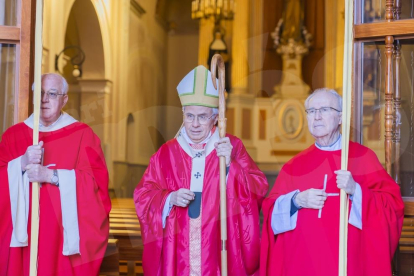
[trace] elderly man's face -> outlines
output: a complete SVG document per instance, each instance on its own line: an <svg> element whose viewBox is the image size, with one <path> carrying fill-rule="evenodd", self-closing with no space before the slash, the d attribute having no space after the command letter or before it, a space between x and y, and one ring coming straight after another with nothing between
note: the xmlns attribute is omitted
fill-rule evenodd
<svg viewBox="0 0 414 276"><path fill-rule="evenodd" d="M324 139L334 137L336 133L339 133L339 126L342 122L342 112L338 112L330 108L328 112L323 114L320 110L316 111L314 115L308 115L307 117L309 130L313 137L318 141L318 139ZM317 109L324 107L333 108L337 110L341 110L341 109L335 96L327 92L319 92L311 98L308 104L307 108L308 110L312 108Z"/></svg>
<svg viewBox="0 0 414 276"><path fill-rule="evenodd" d="M186 106L184 112L183 120L185 129L187 134L191 140L195 143L199 143L203 141L209 134L211 130L217 121L217 115L213 115L212 108L208 107L200 106Z"/></svg>
<svg viewBox="0 0 414 276"><path fill-rule="evenodd" d="M42 84L41 88L42 92L41 105L40 120L43 125L47 126L51 124L56 121L59 117L61 113L62 108L64 107L68 100L67 94L61 95L63 91L61 80L57 77L52 75L47 75L42 78ZM48 94L57 94L55 99Z"/></svg>

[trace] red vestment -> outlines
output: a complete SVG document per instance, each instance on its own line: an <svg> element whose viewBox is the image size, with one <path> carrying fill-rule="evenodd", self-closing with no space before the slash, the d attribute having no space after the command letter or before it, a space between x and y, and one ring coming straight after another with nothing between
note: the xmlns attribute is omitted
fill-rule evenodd
<svg viewBox="0 0 414 276"><path fill-rule="evenodd" d="M109 230L109 224L108 217L111 206L108 191L108 174L99 139L88 126L82 123L76 122L58 130L49 132L40 132L39 141L44 141L44 165L51 164L56 164L55 169L74 170L76 175L76 186L77 206L80 241L80 254L66 256L62 255L63 241L63 234L60 192L58 187L54 185L43 183L40 189L40 214L38 260L38 275L98 275L101 263L106 249ZM8 129L3 135L0 145L0 209L3 213L0 217L0 275L18 276L23 275L29 275L30 241L30 209L28 226L29 246L23 247L10 247L11 236L13 228L12 224L7 169L8 162L24 154L28 146L32 145L32 139L33 130L24 123L20 123Z"/></svg>
<svg viewBox="0 0 414 276"><path fill-rule="evenodd" d="M263 209L264 219L260 265L260 275L276 275L280 276L297 275L324 275L329 276L338 275L339 251L339 196L328 197L322 210L322 217L318 219L318 209L302 209L298 211L296 229L275 235L271 227L271 218L274 204L278 197L298 189L302 191L312 188L323 189L324 175L328 175L326 193L339 193L336 183L336 176L334 171L340 169L341 159L341 150L333 151L322 151L313 145L306 150L296 156L284 165L269 196L263 201ZM348 275L352 276L367 275L391 275L391 260L398 244L403 222L403 203L399 187L385 171L373 151L356 143L350 142L348 171L352 173L354 180L361 186L362 194L362 230L348 224ZM350 200L350 209L353 204Z"/></svg>
<svg viewBox="0 0 414 276"><path fill-rule="evenodd" d="M185 152L175 138L166 143L154 154L142 179L135 190L134 197L144 245L143 260L143 268L146 276L161 275L189 275L189 229L190 219L188 213L188 208L174 206L167 218L165 228L162 227L162 212L166 199L171 192L176 191L182 188L190 189L192 158ZM229 135L230 140L233 147L227 183L227 218L228 236L227 244L228 256L228 275L253 275L258 273L260 246L259 212L262 201L268 190L268 185L265 176L257 167L238 138ZM219 159L214 149L206 158L202 196L201 235L201 275L220 275L220 256L221 248L219 210Z"/></svg>

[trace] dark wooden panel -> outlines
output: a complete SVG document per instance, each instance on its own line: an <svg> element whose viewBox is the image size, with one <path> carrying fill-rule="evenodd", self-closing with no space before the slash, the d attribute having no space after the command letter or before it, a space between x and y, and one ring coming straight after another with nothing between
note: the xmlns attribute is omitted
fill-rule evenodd
<svg viewBox="0 0 414 276"><path fill-rule="evenodd" d="M246 108L242 109L242 131L241 135L242 139L245 139L250 140L251 138L251 122L252 124L251 115L251 110L249 109L244 109Z"/></svg>
<svg viewBox="0 0 414 276"><path fill-rule="evenodd" d="M227 133L235 135L234 123L235 117L234 112L234 108L228 108L226 111L226 116L227 120L226 131Z"/></svg>
<svg viewBox="0 0 414 276"><path fill-rule="evenodd" d="M265 140L266 138L266 110L260 110L259 113L259 119L258 117L259 122L258 127L259 127L258 131L259 135L259 140Z"/></svg>
<svg viewBox="0 0 414 276"><path fill-rule="evenodd" d="M119 274L119 267L118 240L114 239L109 239L108 242L107 248L105 254L100 270L100 275L113 276L118 276Z"/></svg>

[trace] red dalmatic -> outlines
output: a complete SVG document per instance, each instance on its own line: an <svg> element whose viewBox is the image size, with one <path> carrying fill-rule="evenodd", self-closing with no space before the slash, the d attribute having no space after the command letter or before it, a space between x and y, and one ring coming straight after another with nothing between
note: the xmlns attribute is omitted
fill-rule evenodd
<svg viewBox="0 0 414 276"><path fill-rule="evenodd" d="M270 194L264 201L263 206L264 219L260 266L261 275L272 275L285 276L308 275L327 276L338 275L339 251L339 196L328 197L322 210L322 216L318 219L318 209L302 209L298 211L297 224L294 230L275 235L271 227L271 218L274 204L278 197L298 189L302 191L312 188L323 189L324 175L328 175L326 193L339 193L336 183L335 171L340 169L341 151L324 151L312 146L286 163L282 169ZM398 244L403 222L403 203L400 192L400 188L385 171L373 151L356 143L350 142L348 170L352 173L354 180L361 186L362 194L362 230L348 224L348 250L347 259L348 275L352 276L369 275L391 275L391 260ZM353 205L350 200L350 210Z"/></svg>
<svg viewBox="0 0 414 276"><path fill-rule="evenodd" d="M109 224L108 217L111 206L108 191L108 174L99 139L88 126L82 123L76 122L58 130L50 132L40 132L39 140L44 142L44 165L51 164L56 164L55 169L74 170L76 175L76 186L77 206L80 241L80 254L66 256L62 255L63 241L62 215L59 187L44 182L40 190L40 214L38 260L38 275L98 275L100 267L106 248L109 230ZM0 217L0 275L18 276L29 275L30 235L30 209L28 226L29 240L29 246L23 247L10 247L11 237L13 228L12 224L8 180L8 162L24 154L28 146L32 145L32 136L33 130L22 122L10 128L3 134L0 146L0 209L2 213Z"/></svg>
<svg viewBox="0 0 414 276"><path fill-rule="evenodd" d="M137 212L140 223L144 245L143 260L143 268L146 276L165 275L189 275L190 259L189 255L190 221L187 208L174 206L167 218L165 229L162 225L162 212L167 196L172 192L183 188L190 189L192 158L183 149L175 139L166 143L154 154L142 179L135 190L134 197ZM262 201L268 189L267 181L264 175L258 168L248 154L241 141L233 136L229 136L233 149L227 183L227 212L228 238L227 242L229 275L253 275L258 273L260 242L259 212ZM214 149L206 158L205 163L204 179L201 208L201 275L220 275L220 257L221 247L219 213L219 159Z"/></svg>

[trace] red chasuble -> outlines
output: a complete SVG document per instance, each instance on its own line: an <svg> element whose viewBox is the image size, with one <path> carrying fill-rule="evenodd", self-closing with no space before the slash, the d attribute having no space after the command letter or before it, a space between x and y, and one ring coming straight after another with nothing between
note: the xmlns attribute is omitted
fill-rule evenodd
<svg viewBox="0 0 414 276"><path fill-rule="evenodd" d="M38 259L38 275L98 275L100 267L106 248L109 230L108 216L111 206L108 191L108 174L99 139L88 126L82 123L76 122L56 131L48 132L40 132L39 141L44 141L44 165L51 164L57 164L54 168L59 169L74 170L76 175L76 184L77 206L80 241L80 254L66 256L62 255L63 241L63 232L60 193L59 188L55 185L44 183L40 189L40 215ZM28 226L29 246L23 247L10 247L12 228L11 212L7 172L8 162L24 154L28 146L32 145L32 134L33 130L22 122L8 129L3 135L0 145L0 209L2 213L0 217L0 276L12 276L29 275L30 237L30 209Z"/></svg>
<svg viewBox="0 0 414 276"><path fill-rule="evenodd" d="M141 226L142 236L144 244L143 261L143 268L146 276L161 275L189 275L189 231L190 219L188 213L188 208L174 206L166 220L166 227L162 228L162 211L167 197L171 192L184 188L190 189L192 159L181 147L177 140L173 139L162 146L153 156L147 169L134 194L136 209ZM228 275L258 275L260 246L259 212L262 201L268 190L267 180L248 154L242 143L238 138L229 135L230 140L233 147L231 164L227 182L227 212L228 238L227 242L228 258ZM219 161L215 149L206 157L202 198L201 233L201 275L220 275L220 255L221 249L219 211Z"/></svg>
<svg viewBox="0 0 414 276"><path fill-rule="evenodd" d="M275 235L271 227L271 216L275 201L278 197L297 189L303 191L312 188L323 189L324 175L328 175L326 193L339 193L336 183L336 176L333 171L340 169L341 151L323 151L313 146L296 156L284 165L269 196L264 200L263 207L264 219L260 266L261 275L276 275L280 276L289 275L324 275L329 276L338 275L339 251L339 196L332 196L328 197L322 210L322 216L318 219L318 209L302 209L298 211L297 225L294 230ZM350 142L349 155L349 165L348 169L356 182L360 184L362 192L362 230L348 224L348 275L352 276L369 275L391 275L391 260L398 244L403 222L403 203L399 187L386 172L382 167L375 154L369 149L356 143ZM350 200L350 210L353 205Z"/></svg>

